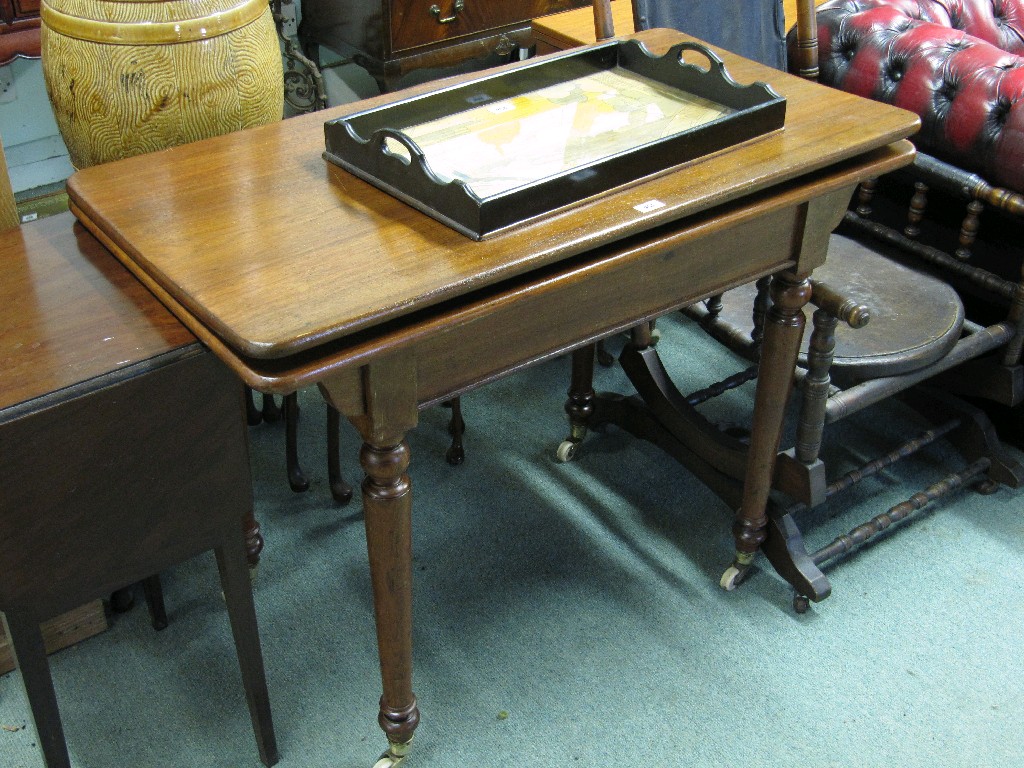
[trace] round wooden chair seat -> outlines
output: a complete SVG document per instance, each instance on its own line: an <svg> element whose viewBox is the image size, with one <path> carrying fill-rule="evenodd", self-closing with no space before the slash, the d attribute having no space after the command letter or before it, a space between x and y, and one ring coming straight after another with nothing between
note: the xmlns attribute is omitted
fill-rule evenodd
<svg viewBox="0 0 1024 768"><path fill-rule="evenodd" d="M842 387L863 380L903 374L920 369L944 357L960 337L965 311L956 291L945 282L897 263L847 237L832 235L826 264L814 271L814 279L842 289L843 294L869 307L872 318L864 328L852 329L841 322L837 328L835 357L831 371L833 380ZM723 298L722 318L741 328L752 327L751 315L755 290L752 283L728 292ZM802 344L800 365L805 366L811 326L810 315Z"/></svg>

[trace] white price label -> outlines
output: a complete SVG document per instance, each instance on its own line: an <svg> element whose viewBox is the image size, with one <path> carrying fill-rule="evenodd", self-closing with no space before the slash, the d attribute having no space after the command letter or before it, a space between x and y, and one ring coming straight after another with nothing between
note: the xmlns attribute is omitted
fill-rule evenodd
<svg viewBox="0 0 1024 768"><path fill-rule="evenodd" d="M663 207L665 207L665 203L659 200L653 199L633 206L635 210L641 213L646 213L654 211Z"/></svg>

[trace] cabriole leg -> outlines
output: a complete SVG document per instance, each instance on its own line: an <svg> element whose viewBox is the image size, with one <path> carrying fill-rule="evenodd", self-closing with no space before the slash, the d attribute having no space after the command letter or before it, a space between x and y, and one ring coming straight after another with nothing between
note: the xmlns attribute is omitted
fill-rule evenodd
<svg viewBox="0 0 1024 768"><path fill-rule="evenodd" d="M332 496L339 505L346 505L351 501L353 494L353 489L350 484L345 481L341 470L340 449L340 436L341 420L339 412L328 403L327 408L327 437L328 471L329 484Z"/></svg>
<svg viewBox="0 0 1024 768"><path fill-rule="evenodd" d="M445 455L448 463L454 466L461 465L465 458L463 435L465 431L465 425L462 414L461 397L455 397L445 403L452 410L448 428L452 441Z"/></svg>

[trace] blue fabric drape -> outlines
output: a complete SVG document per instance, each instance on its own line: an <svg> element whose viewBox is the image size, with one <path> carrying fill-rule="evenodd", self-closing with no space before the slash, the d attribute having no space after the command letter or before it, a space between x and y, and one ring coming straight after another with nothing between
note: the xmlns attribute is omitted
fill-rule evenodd
<svg viewBox="0 0 1024 768"><path fill-rule="evenodd" d="M782 0L634 0L639 18L639 28L644 29L659 27L673 28L735 53L779 69L786 69L785 24Z"/></svg>

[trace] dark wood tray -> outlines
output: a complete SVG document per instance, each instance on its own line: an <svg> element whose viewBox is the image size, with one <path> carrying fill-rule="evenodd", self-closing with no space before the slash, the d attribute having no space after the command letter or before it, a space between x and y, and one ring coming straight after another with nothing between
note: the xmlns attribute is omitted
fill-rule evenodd
<svg viewBox="0 0 1024 768"><path fill-rule="evenodd" d="M681 42L662 56L654 56L637 41L615 41L563 54L541 57L528 65L325 122L326 158L476 240L536 216L783 127L786 101L763 82L740 86L729 76L721 60L703 45ZM682 57L689 49L707 58L708 67L685 62Z"/></svg>

